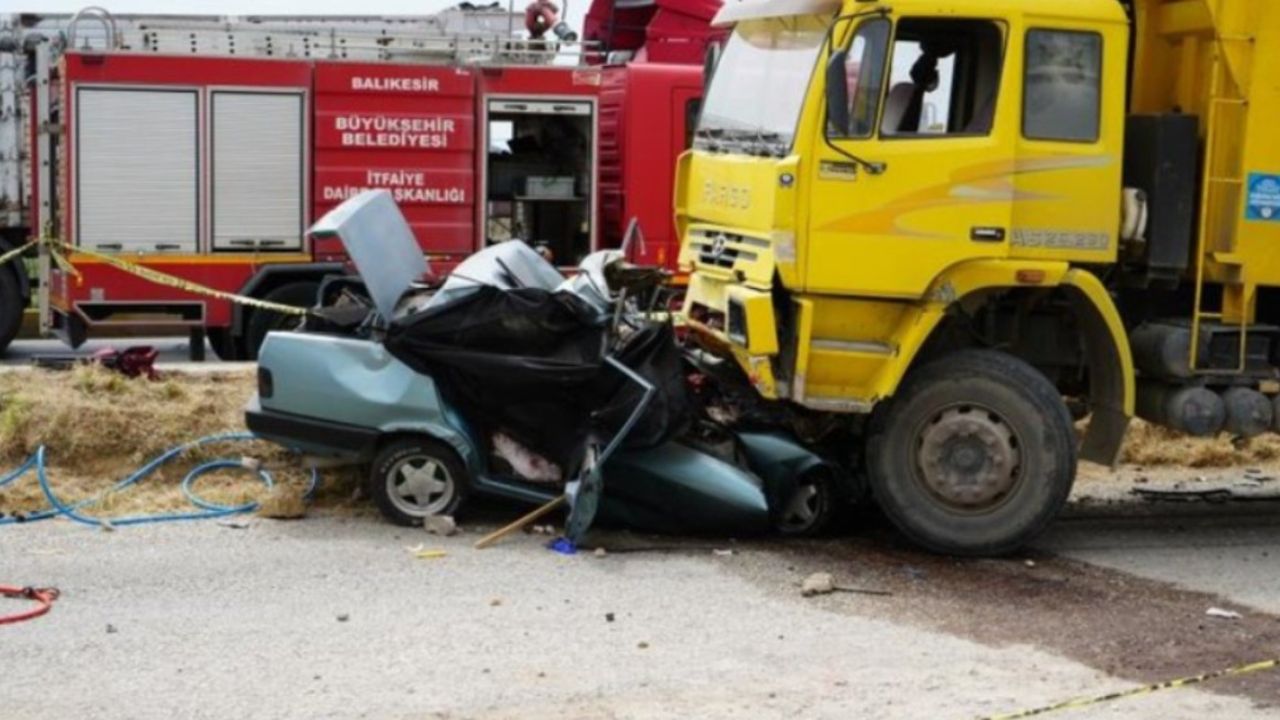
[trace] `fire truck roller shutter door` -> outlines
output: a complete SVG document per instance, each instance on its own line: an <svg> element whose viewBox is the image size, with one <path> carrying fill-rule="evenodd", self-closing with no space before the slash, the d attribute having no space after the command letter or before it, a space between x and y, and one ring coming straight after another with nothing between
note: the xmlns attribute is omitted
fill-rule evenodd
<svg viewBox="0 0 1280 720"><path fill-rule="evenodd" d="M300 92L213 91L211 97L212 246L216 250L296 250L301 247L304 230L304 99Z"/></svg>
<svg viewBox="0 0 1280 720"><path fill-rule="evenodd" d="M80 87L75 94L76 150L76 243L91 249L111 251L193 251L197 250L199 177L197 94L193 89L124 89L101 87Z"/></svg>

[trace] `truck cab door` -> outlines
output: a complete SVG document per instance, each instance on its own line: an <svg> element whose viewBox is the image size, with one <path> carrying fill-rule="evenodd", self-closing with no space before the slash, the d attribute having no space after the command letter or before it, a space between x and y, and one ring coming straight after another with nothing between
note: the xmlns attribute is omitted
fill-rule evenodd
<svg viewBox="0 0 1280 720"><path fill-rule="evenodd" d="M828 108L826 121L814 143L816 160L808 170L813 191L809 222L809 247L805 285L810 292L905 298L920 298L945 268L972 258L1007 257L1014 186L1014 145L1017 119L1012 110L1017 78L1007 77L1005 56L1009 27L1001 20L874 17L855 25L845 43L824 56L826 84L845 86L828 92L828 105L836 97L843 107Z"/></svg>

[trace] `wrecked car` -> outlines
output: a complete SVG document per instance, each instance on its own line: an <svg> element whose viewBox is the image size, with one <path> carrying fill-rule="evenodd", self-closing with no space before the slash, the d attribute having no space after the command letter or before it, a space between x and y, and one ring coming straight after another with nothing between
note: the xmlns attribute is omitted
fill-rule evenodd
<svg viewBox="0 0 1280 720"><path fill-rule="evenodd" d="M668 317L648 312L636 301L664 279L654 270L629 266L617 249L595 252L567 277L520 239L493 245L463 261L442 283L422 283L430 270L405 220L387 191L368 191L351 199L316 223L311 233L341 238L359 275L334 279L321 287L319 303L299 330L270 333L259 355L258 392L246 409L246 424L256 435L311 454L369 466L367 492L387 520L408 526L430 515L458 513L472 495L487 495L540 504L566 494L571 507L565 534L574 541L596 520L652 531L742 535L769 531L803 535L821 530L846 495L841 469L779 430L728 430L706 416L688 382L693 370Z"/></svg>

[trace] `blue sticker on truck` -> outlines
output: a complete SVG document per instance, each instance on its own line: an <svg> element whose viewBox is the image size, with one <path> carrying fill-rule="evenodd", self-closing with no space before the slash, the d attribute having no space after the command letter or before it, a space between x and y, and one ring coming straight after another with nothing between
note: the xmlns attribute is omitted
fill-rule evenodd
<svg viewBox="0 0 1280 720"><path fill-rule="evenodd" d="M1246 204L1246 220L1259 221L1280 222L1280 175L1257 173L1251 173L1248 180Z"/></svg>

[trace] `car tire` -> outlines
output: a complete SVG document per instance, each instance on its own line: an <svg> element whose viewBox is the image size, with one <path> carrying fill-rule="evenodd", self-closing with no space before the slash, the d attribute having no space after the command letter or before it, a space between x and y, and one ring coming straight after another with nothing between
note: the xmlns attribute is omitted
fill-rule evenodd
<svg viewBox="0 0 1280 720"><path fill-rule="evenodd" d="M829 527L833 517L841 505L834 479L826 468L818 468L802 475L797 481L790 495L773 514L774 529L780 535L786 537L815 537L823 535Z"/></svg>
<svg viewBox="0 0 1280 720"><path fill-rule="evenodd" d="M420 525L425 517L433 515L452 515L459 511L469 494L470 482L465 469L452 448L439 441L424 437L394 439L379 450L371 466L367 489L379 510L390 522L405 526Z"/></svg>
<svg viewBox="0 0 1280 720"><path fill-rule="evenodd" d="M912 371L885 410L874 417L867 443L868 478L872 494L887 517L909 540L938 553L972 556L1004 555L1016 550L1038 535L1065 505L1077 471L1075 437L1069 412L1058 390L1032 366L1013 356L990 350L964 350Z"/></svg>
<svg viewBox="0 0 1280 720"><path fill-rule="evenodd" d="M22 267L19 261L13 261L10 265L0 266L0 354L4 354L10 344L16 337L21 327L24 310L18 279L14 276L12 268L21 271Z"/></svg>
<svg viewBox="0 0 1280 720"><path fill-rule="evenodd" d="M300 322L299 317L264 309L255 309L249 314L245 327L243 350L249 359L256 360L260 348L268 333L275 330L283 330L296 328ZM319 284L312 282L293 282L278 287L265 294L262 299L269 302L298 307L309 308L315 304Z"/></svg>

